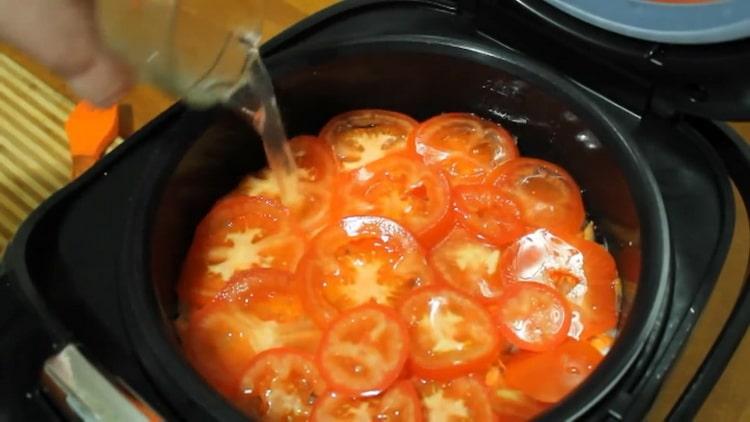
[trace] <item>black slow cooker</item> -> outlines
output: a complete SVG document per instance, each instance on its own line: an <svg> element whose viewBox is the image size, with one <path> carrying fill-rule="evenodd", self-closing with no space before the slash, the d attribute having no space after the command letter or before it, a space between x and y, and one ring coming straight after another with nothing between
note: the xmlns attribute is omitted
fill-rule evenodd
<svg viewBox="0 0 750 422"><path fill-rule="evenodd" d="M747 204L750 192L750 147L728 128L711 120L750 118L750 39L695 46L668 44L625 37L586 23L540 0L366 0L343 2L300 23L264 45L263 54L272 75L289 135L317 132L332 115L356 108L390 108L422 119L446 111L472 112L503 124L516 136L522 153L559 163L571 172L582 187L587 209L624 275L632 279L635 287L626 291L621 334L607 358L583 385L541 419L641 420L686 341L713 288L732 237L734 206L730 180L734 181ZM174 284L197 223L216 199L233 188L243 174L265 165L260 142L247 125L223 109L193 111L178 103L137 133L78 180L56 193L30 216L7 249L0 287L0 418L12 420L56 420L70 414L94 420L154 418L197 420L234 420L242 417L193 371L181 353L172 322L178 312ZM669 417L679 421L694 415L723 370L750 322L750 293L745 285L734 312L690 386L685 391Z"/></svg>

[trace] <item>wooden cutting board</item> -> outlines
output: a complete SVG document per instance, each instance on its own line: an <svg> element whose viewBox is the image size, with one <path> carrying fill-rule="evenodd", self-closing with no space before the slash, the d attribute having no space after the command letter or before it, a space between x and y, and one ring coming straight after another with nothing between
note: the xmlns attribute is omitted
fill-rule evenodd
<svg viewBox="0 0 750 422"><path fill-rule="evenodd" d="M42 80L0 51L0 256L12 235L23 220L37 205L69 181L70 161L63 124L74 104L69 98L59 93Z"/></svg>

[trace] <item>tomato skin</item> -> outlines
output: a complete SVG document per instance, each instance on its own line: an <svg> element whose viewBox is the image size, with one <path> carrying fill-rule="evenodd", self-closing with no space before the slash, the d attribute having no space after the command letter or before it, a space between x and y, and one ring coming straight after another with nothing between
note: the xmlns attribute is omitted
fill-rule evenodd
<svg viewBox="0 0 750 422"><path fill-rule="evenodd" d="M584 225L585 213L580 189L570 174L559 166L540 159L526 158L522 157L513 159L504 163L487 175L485 183L493 185L511 197L521 207L522 219L526 225L534 227L543 227L559 233L576 234Z"/></svg>
<svg viewBox="0 0 750 422"><path fill-rule="evenodd" d="M333 147L336 159L340 170L345 171L355 170L391 154L406 151L409 137L419 124L410 117L400 113L376 109L364 109L347 112L333 117L320 132L320 137Z"/></svg>
<svg viewBox="0 0 750 422"><path fill-rule="evenodd" d="M308 420L312 409L312 402L326 391L326 385L315 364L312 355L288 348L280 348L264 351L256 356L245 371L239 385L234 402L247 416L271 420L302 421Z"/></svg>
<svg viewBox="0 0 750 422"><path fill-rule="evenodd" d="M288 211L278 202L270 199L237 194L232 194L220 200L203 219L196 230L193 242L184 263L178 284L178 292L181 302L189 305L194 309L198 309L210 302L213 298L229 281L236 272L257 268L273 268L286 271L294 271L304 249L304 236L291 220Z"/></svg>
<svg viewBox="0 0 750 422"><path fill-rule="evenodd" d="M515 240L525 233L525 227L521 220L521 210L516 202L497 188L485 185L463 185L453 188L454 207L459 220L464 227L476 235L498 246L503 246Z"/></svg>
<svg viewBox="0 0 750 422"><path fill-rule="evenodd" d="M501 252L499 248L482 240L460 227L455 227L443 240L430 251L429 262L436 271L438 278L450 286L482 302L492 302L498 298L501 293L503 286L502 272L499 267Z"/></svg>
<svg viewBox="0 0 750 422"><path fill-rule="evenodd" d="M423 410L425 420L434 420L443 417L437 420L449 420L453 422L482 422L495 420L489 400L488 391L484 385L473 376L463 376L443 383L434 381L416 379L414 382L422 400Z"/></svg>
<svg viewBox="0 0 750 422"><path fill-rule="evenodd" d="M344 310L368 303L377 303L394 307L404 296L417 287L432 283L434 277L421 248L414 238L400 225L387 218L368 216L352 216L343 218L336 224L328 227L312 240L310 247L297 272L297 283L304 290L303 299L307 310L321 327L326 327L331 320Z"/></svg>
<svg viewBox="0 0 750 422"><path fill-rule="evenodd" d="M315 350L321 335L319 329L306 315L289 273L268 269L255 269L236 274L231 281L210 304L191 314L183 335L183 348L187 358L205 379L227 397L233 397L240 376L251 360L258 353L271 348L287 346L309 351Z"/></svg>
<svg viewBox="0 0 750 422"><path fill-rule="evenodd" d="M538 401L545 403L556 403L564 398L589 376L602 360L602 355L588 343L569 340L556 348L547 352L537 353L522 353L517 357L505 363L506 367L505 376L509 386L522 391Z"/></svg>
<svg viewBox="0 0 750 422"><path fill-rule="evenodd" d="M392 219L402 225L413 234L423 246L429 247L445 235L452 225L453 218L450 208L450 188L447 180L442 172L433 170L424 165L417 157L404 153L390 155L367 165L349 174L342 189L342 196L348 200L344 206L344 215L377 215Z"/></svg>
<svg viewBox="0 0 750 422"><path fill-rule="evenodd" d="M317 400L311 416L311 422L327 422L332 421L343 422L348 421L357 422L363 419L362 410L364 406L370 420L404 422L422 422L423 418L420 400L414 387L410 381L405 380L396 382L380 396L372 397L348 397L331 391Z"/></svg>
<svg viewBox="0 0 750 422"><path fill-rule="evenodd" d="M577 339L585 339L616 327L617 323L615 280L617 272L613 259L609 253L595 243L573 236L558 236L545 229L538 229L527 234L506 248L500 262L500 266L505 283L522 282L532 282L544 284L557 289L569 302L573 318L569 335Z"/></svg>
<svg viewBox="0 0 750 422"><path fill-rule="evenodd" d="M571 319L571 311L566 301L557 290L545 285L537 283L516 283L508 283L491 311L500 331L508 340L520 349L540 352L552 349L565 341L569 331Z"/></svg>
<svg viewBox="0 0 750 422"><path fill-rule="evenodd" d="M413 134L410 143L411 148L421 156L427 165L439 167L445 171L452 186L479 183L490 170L504 162L519 155L515 142L511 135L500 125L468 113L446 113L429 119L421 124Z"/></svg>
<svg viewBox="0 0 750 422"><path fill-rule="evenodd" d="M391 308L375 304L367 304L344 312L331 322L321 341L317 356L317 361L323 376L332 390L347 395L370 395L382 392L398 378L407 360L409 347L408 329L397 313ZM381 360L376 364L370 360L376 355Z"/></svg>
<svg viewBox="0 0 750 422"><path fill-rule="evenodd" d="M441 286L426 286L415 291L402 302L400 312L408 327L411 340L410 369L415 375L423 378L443 381L487 368L496 358L501 347L500 339L489 314L482 306L469 297L452 289Z"/></svg>

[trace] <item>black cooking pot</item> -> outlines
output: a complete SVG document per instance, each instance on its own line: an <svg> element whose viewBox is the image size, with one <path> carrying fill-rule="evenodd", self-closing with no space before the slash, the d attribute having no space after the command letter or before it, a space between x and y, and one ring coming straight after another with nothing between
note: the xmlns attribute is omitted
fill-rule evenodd
<svg viewBox="0 0 750 422"><path fill-rule="evenodd" d="M581 186L588 215L597 225L597 237L613 252L622 273L631 276L635 289L626 289L620 336L602 364L581 387L543 416L548 419L623 417L647 374L656 377L647 387L646 407L687 334L677 337L663 330L680 324L687 307L704 303L725 253L733 221L731 196L725 172L716 154L707 146L709 139L737 140L704 120L678 120L637 109L645 101L635 87L627 91L628 79L611 79L617 86L586 84L535 58L540 48L558 59L565 43L555 44L549 38L514 43L518 32L543 23L515 6L506 8L516 14L494 15L494 22L506 22L496 33L478 29L478 22L487 18L473 7L459 9L453 2L423 1L362 1L345 3L307 20L265 45L264 52L289 134L314 134L337 113L360 108L381 108L399 111L420 119L451 111L472 112L502 124L517 137L521 154L550 160L568 169ZM175 284L195 226L218 198L233 189L242 176L265 165L260 141L246 124L224 110L191 111L178 104L146 127L80 179L42 205L24 225L6 254L8 288L18 303L7 314L30 308L35 312L19 341L37 345L12 372L27 391L36 391L36 380L26 375L64 344L77 342L104 367L135 388L158 412L169 418L229 420L242 417L194 372L183 356L172 322L177 314ZM625 248L641 256L641 265L620 258ZM685 274L680 296L674 296L675 273ZM681 208L682 200L696 199L687 213ZM691 256L702 250L712 251L707 257ZM571 61L586 57L580 53L570 54ZM642 415L645 403L634 404Z"/></svg>

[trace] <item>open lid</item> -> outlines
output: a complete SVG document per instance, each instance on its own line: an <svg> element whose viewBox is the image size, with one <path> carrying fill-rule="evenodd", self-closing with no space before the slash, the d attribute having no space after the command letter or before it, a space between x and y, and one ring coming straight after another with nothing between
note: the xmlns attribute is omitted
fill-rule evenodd
<svg viewBox="0 0 750 422"><path fill-rule="evenodd" d="M533 49L540 59L552 61L567 69L572 77L584 80L598 79L603 85L623 83L622 90L629 90L628 84L635 81L648 91L651 105L666 114L681 113L722 120L749 120L750 114L750 1L744 0L485 0L462 1L458 4L471 4L478 16L486 15L480 8L494 9L503 14L501 18L521 19L528 31L525 37L543 37L548 41L547 47ZM559 56L559 47L577 51L567 60L579 60L585 63L567 63L565 58L544 56ZM612 71L610 76L586 74ZM489 22L485 19L484 29L496 26Z"/></svg>

